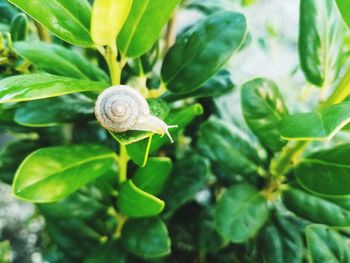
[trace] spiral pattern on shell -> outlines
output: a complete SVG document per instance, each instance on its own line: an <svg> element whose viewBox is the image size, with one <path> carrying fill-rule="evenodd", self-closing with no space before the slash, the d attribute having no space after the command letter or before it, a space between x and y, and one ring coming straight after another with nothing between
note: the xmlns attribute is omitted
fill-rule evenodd
<svg viewBox="0 0 350 263"><path fill-rule="evenodd" d="M150 112L148 104L144 97L136 90L126 85L119 85L117 86L113 86L103 91L99 96L96 102L95 109L95 114L97 119L103 127L111 131L118 132L124 132L131 129L137 122L141 122L149 118Z"/></svg>

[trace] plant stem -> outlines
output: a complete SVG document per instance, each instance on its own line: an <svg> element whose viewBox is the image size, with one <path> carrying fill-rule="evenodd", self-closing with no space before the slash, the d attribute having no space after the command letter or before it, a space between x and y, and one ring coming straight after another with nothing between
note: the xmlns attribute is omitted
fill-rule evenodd
<svg viewBox="0 0 350 263"><path fill-rule="evenodd" d="M113 85L119 85L121 81L121 74L122 68L118 61L117 60L117 56L118 54L116 45L114 44L115 45L107 46L107 47L105 55L105 58L108 65L112 82Z"/></svg>
<svg viewBox="0 0 350 263"><path fill-rule="evenodd" d="M34 20L34 23L37 29L39 38L40 40L47 43L51 43L52 42L49 32L43 25L38 22Z"/></svg>
<svg viewBox="0 0 350 263"><path fill-rule="evenodd" d="M119 181L120 183L124 182L127 178L127 165L129 157L128 156L125 145L121 144L120 145L119 163Z"/></svg>

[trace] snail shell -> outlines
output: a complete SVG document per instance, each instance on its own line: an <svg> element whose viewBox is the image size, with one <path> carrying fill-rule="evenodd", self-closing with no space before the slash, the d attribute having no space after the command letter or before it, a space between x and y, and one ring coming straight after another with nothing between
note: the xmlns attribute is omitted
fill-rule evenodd
<svg viewBox="0 0 350 263"><path fill-rule="evenodd" d="M151 115L147 101L138 91L126 85L120 85L116 86L113 86L103 91L99 96L96 102L95 111L96 118L105 129L115 132L124 132L130 130L150 131L162 135L167 134L171 141L173 141L168 131L169 128L178 127L176 126L169 126L160 119Z"/></svg>

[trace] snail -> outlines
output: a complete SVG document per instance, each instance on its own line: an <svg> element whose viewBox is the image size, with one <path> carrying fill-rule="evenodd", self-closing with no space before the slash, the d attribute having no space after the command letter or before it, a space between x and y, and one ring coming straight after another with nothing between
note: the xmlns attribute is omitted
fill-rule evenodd
<svg viewBox="0 0 350 263"><path fill-rule="evenodd" d="M141 94L141 93L129 86L125 85L118 85L110 87L105 90L98 96L95 107L95 115L100 124L107 130L119 133L120 132L125 132L131 130L144 131L148 131L159 134L162 136L166 134L173 144L173 140L168 130L170 128L176 128L178 125L168 125L162 120L155 116L152 116L147 101Z"/></svg>

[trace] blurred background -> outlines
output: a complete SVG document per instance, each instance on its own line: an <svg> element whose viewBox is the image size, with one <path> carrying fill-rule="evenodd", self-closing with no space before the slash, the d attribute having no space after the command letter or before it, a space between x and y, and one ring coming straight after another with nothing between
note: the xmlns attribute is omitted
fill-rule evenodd
<svg viewBox="0 0 350 263"><path fill-rule="evenodd" d="M237 87L233 93L215 100L223 118L237 123L244 126L240 112L239 93L239 85L248 80L260 76L267 77L273 79L287 98L288 107L293 111L302 110L291 102L298 99L309 100L311 105L314 95L311 88L304 85L304 78L299 68L297 45L298 31L299 1L263 0L238 1L230 0L198 0L196 1L186 1L182 4L192 8L190 9L180 8L176 20L178 32L199 20L203 16L202 12L209 12L218 6L223 6L227 9L243 12L247 18L249 34L247 46L228 63L227 68L231 71L233 80ZM33 205L20 201L12 197L10 187L0 182L0 240L10 240L12 245L12 256L16 262L24 263L29 262L43 262L39 244L46 241L41 233L44 225L43 219L37 215ZM13 139L13 135L4 133L0 129L0 156L4 145ZM5 164L0 161L0 173L6 169Z"/></svg>

